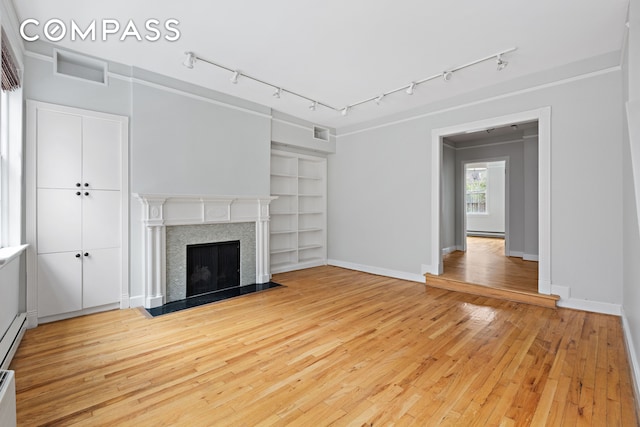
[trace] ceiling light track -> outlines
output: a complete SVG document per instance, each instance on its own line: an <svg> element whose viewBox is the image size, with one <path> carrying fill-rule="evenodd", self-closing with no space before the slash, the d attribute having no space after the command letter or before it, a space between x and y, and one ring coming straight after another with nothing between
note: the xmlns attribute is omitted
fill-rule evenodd
<svg viewBox="0 0 640 427"><path fill-rule="evenodd" d="M407 85L403 86L351 104L338 108L275 84L270 83L240 71L206 59L198 56L192 52L185 52L186 59L182 64L190 69L194 68L194 64L199 61L204 62L232 73L231 82L235 84L240 77L251 80L270 87L275 90L274 97L279 98L285 93L298 97L311 103L308 109L315 111L318 105L340 113L342 116L346 116L351 109L360 105L371 102L381 105L383 99L389 95L403 91L410 96L414 93L418 85L437 79L450 80L455 72L468 68L486 61L495 60L497 70L501 71L508 65L508 61L504 60L503 55L516 51L516 46L479 59L446 70L437 74L418 80L413 81Z"/></svg>

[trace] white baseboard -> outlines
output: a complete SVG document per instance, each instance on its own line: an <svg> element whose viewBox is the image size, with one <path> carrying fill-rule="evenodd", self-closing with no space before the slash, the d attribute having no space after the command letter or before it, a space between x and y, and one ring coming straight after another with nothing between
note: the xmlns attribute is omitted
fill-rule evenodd
<svg viewBox="0 0 640 427"><path fill-rule="evenodd" d="M621 316L621 305L619 304L607 303L595 301L572 298L567 299L561 299L557 302L557 306L559 307L575 309L592 312L612 315Z"/></svg>
<svg viewBox="0 0 640 427"><path fill-rule="evenodd" d="M378 267L359 264L344 261L329 259L327 264L330 265L335 266L368 273L405 280L422 283L424 284L425 280L424 276L417 274L382 268Z"/></svg>
<svg viewBox="0 0 640 427"><path fill-rule="evenodd" d="M625 313L624 308L622 308L621 311L623 334L629 360L635 393L637 407L640 407L640 368L636 351L631 333L631 328Z"/></svg>
<svg viewBox="0 0 640 427"><path fill-rule="evenodd" d="M457 250L458 250L456 245L445 248L442 249L442 255L445 255L453 252Z"/></svg>
<svg viewBox="0 0 640 427"><path fill-rule="evenodd" d="M76 311L65 313L42 317L38 318L38 323L42 324L62 320L85 315L93 314L105 311L116 310L120 308L120 303L113 303L104 305Z"/></svg>
<svg viewBox="0 0 640 427"><path fill-rule="evenodd" d="M422 264L421 267L421 275L430 274L437 274L437 272L434 272L434 270L432 266L430 265Z"/></svg>
<svg viewBox="0 0 640 427"><path fill-rule="evenodd" d="M549 285L550 290L550 294L558 295L561 299L568 300L570 297L570 288L565 286L555 285ZM540 288L540 282L539 284L539 290Z"/></svg>
<svg viewBox="0 0 640 427"><path fill-rule="evenodd" d="M524 253L522 258L526 261L539 261L539 257L538 255L528 254Z"/></svg>
<svg viewBox="0 0 640 427"><path fill-rule="evenodd" d="M507 256L514 257L523 258L524 254L523 252L519 251L509 251L509 255Z"/></svg>
<svg viewBox="0 0 640 427"><path fill-rule="evenodd" d="M130 297L129 301L129 305L131 308L138 307L144 307L144 296L140 295L141 296Z"/></svg>

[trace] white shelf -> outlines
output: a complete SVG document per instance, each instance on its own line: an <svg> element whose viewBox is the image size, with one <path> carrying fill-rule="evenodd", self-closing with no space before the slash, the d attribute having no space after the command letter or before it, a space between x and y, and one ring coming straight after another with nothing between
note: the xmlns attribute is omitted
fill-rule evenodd
<svg viewBox="0 0 640 427"><path fill-rule="evenodd" d="M272 243L271 258L271 272L275 273L288 271L326 264L326 158L277 150L272 150L271 159L271 194L282 198L273 202L271 216L271 239Z"/></svg>

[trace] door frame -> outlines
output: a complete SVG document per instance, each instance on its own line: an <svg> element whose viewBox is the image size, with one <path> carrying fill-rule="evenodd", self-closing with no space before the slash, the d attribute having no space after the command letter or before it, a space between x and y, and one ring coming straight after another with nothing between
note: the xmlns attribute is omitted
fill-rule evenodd
<svg viewBox="0 0 640 427"><path fill-rule="evenodd" d="M442 138L470 131L503 126L521 122L538 121L538 227L539 256L538 273L538 293L551 295L551 229L550 225L551 206L551 106L542 108L474 121L463 123L441 128L433 129L431 133L431 203L431 245L430 274L439 275L443 272L441 241L442 191L443 181L441 175L443 160Z"/></svg>
<svg viewBox="0 0 640 427"><path fill-rule="evenodd" d="M505 242L504 249L504 255L508 257L510 248L509 230L510 208L509 210L510 197L509 193L510 187L510 156L500 156L502 157L482 158L475 160L463 160L460 162L461 172L461 180L456 192L457 198L460 203L461 227L463 235L461 249L466 252L467 248L467 241L466 237L467 227L467 219L465 199L466 168L467 164L504 161L505 162L504 191L504 238Z"/></svg>

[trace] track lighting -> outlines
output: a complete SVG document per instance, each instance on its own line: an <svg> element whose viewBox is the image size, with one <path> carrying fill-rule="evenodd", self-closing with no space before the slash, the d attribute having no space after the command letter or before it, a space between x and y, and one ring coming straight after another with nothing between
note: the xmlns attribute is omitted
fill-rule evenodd
<svg viewBox="0 0 640 427"><path fill-rule="evenodd" d="M192 69L194 68L194 64L196 60L195 54L192 52L185 52L186 58L184 62L183 63L184 66L190 69Z"/></svg>
<svg viewBox="0 0 640 427"><path fill-rule="evenodd" d="M413 82L407 87L406 92L409 95L413 95L416 84L417 83Z"/></svg>
<svg viewBox="0 0 640 427"><path fill-rule="evenodd" d="M498 54L496 57L497 66L497 70L500 71L504 69L508 64L508 62L502 59L501 54Z"/></svg>
<svg viewBox="0 0 640 427"><path fill-rule="evenodd" d="M310 102L309 109L314 112L319 105L339 113L343 116L347 116L351 108L374 101L379 106L385 97L399 92L404 91L409 95L413 95L416 87L431 80L441 78L446 81L450 80L454 72L471 67L484 62L495 60L497 65L497 70L502 70L509 64L501 56L515 51L518 48L514 47L475 60L449 69L422 79L412 81L409 85L404 85L392 90L386 91L379 95L364 99L339 108L323 102L317 101L312 98L252 76L246 74L233 68L199 57L191 51L185 52L186 57L183 63L185 67L192 69L197 61L204 62L229 72L232 73L231 82L237 84L238 80L241 75L244 79L248 79L274 89L273 97L280 98L283 92Z"/></svg>

